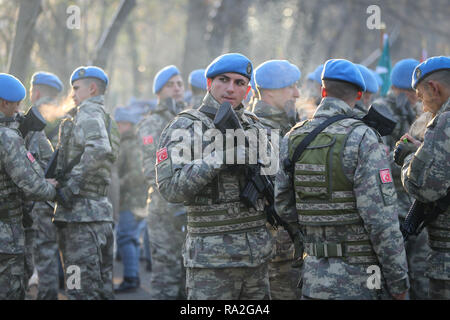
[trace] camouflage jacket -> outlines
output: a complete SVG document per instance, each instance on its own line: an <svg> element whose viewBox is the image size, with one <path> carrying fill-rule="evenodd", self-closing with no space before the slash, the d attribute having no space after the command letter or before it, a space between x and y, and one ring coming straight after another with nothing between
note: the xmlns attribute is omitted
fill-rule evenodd
<svg viewBox="0 0 450 320"><path fill-rule="evenodd" d="M190 108L197 109L199 108L203 101L204 95L193 95L189 103Z"/></svg>
<svg viewBox="0 0 450 320"><path fill-rule="evenodd" d="M129 210L133 212L136 209L145 207L147 191L141 186L145 185L145 180L142 174L142 151L138 143L138 142L134 128L125 132L121 135L120 150L118 159L116 164L118 169L120 184L120 212Z"/></svg>
<svg viewBox="0 0 450 320"><path fill-rule="evenodd" d="M400 207L399 214L400 217L405 217L412 202L412 200L404 190L401 183L401 168L393 161L393 151L397 142L403 135L409 131L410 127L416 118L415 107L411 106L404 95L396 96L393 91L389 91L386 97L379 98L376 102L385 105L393 115L397 123L391 135L384 137L385 143L389 149L389 156L392 173Z"/></svg>
<svg viewBox="0 0 450 320"><path fill-rule="evenodd" d="M420 201L426 203L433 202L445 196L450 191L450 98L441 108L434 118L428 124L423 143L416 153L406 157L402 170L402 182L405 189L411 196ZM427 228L429 235L429 243L433 251L428 260L428 268L427 272L429 277L436 279L450 280L450 207L445 212L439 215L436 220L429 224Z"/></svg>
<svg viewBox="0 0 450 320"><path fill-rule="evenodd" d="M371 129L361 122L348 135L341 157L342 169L348 180L353 183L353 193L355 198L357 211L363 225L334 225L315 227L308 226L302 228L305 239L315 239L321 242L333 241L333 237L346 238L349 234L367 234L371 244L371 249L375 254L381 270L381 279L391 294L398 294L404 292L409 288L408 271L403 239L399 229L396 202L396 195L392 182L387 181L382 182L381 173L389 167L385 150L381 143L381 138ZM322 299L377 299L376 290L371 290L365 285L368 278L367 266L347 263L345 259L335 257L323 258L308 255L304 257L302 293L307 297ZM275 204L277 212L288 221L295 222L298 218L296 201L291 174L280 167L275 181ZM324 98L319 106L313 118L306 127L311 129L334 115L343 114L354 116L354 112L344 101L334 98ZM290 134L300 134L305 127L295 127L282 139L280 154L280 166L289 155L288 143ZM350 119L341 121L356 121ZM326 207L324 202L322 210Z"/></svg>
<svg viewBox="0 0 450 320"><path fill-rule="evenodd" d="M73 208L68 210L58 205L55 211L55 221L76 222L113 221L113 215L112 206L107 197L107 190L111 180L111 168L118 155L120 140L116 122L105 112L103 96L97 96L85 100L76 108L72 112L73 118L67 118L60 125L60 139L58 145L59 151L57 163L57 171L62 177L59 182L63 187L67 186L73 194ZM80 160L70 171L66 173L68 165L81 154Z"/></svg>
<svg viewBox="0 0 450 320"><path fill-rule="evenodd" d="M174 213L183 210L182 205L169 203L160 195L156 185L156 175L155 168L157 148L160 140L161 133L166 126L176 115L174 112L170 111L166 103L169 101L165 100L159 102L155 110L152 111L148 114L138 123L137 127L138 145L141 146L143 157L143 172L145 179L146 185L145 189L148 190L148 198L149 211L160 212L167 210ZM176 105L180 111L185 107L183 103L177 103Z"/></svg>
<svg viewBox="0 0 450 320"><path fill-rule="evenodd" d="M253 111L263 125L269 130L278 129L281 137L283 137L295 124L288 119L287 113L260 100L258 100L253 107ZM286 230L281 227L276 230L270 227L269 228L274 239L274 255L271 261L273 262L293 260L294 246ZM278 149L280 146L272 146Z"/></svg>
<svg viewBox="0 0 450 320"><path fill-rule="evenodd" d="M14 128L15 124L9 124L0 122L0 182L1 186L0 195L0 253L11 254L16 254L23 253L24 248L24 236L22 224L22 206L23 196L28 200L44 201L53 199L55 195L55 190L53 186L44 179L44 173L38 162L29 151L25 149L24 142L18 130ZM0 118L6 117L0 111Z"/></svg>
<svg viewBox="0 0 450 320"><path fill-rule="evenodd" d="M246 166L242 165L238 167L217 162L206 157L194 158L195 154L194 148L201 147L203 151L209 142L203 139L203 133L210 126L203 119L198 126L197 121L179 114L166 128L161 135L157 168L157 181L160 192L168 200L174 202L184 202L187 206L201 198L216 194L213 200L209 199L202 205L202 210L222 212L219 217L226 223L243 214L236 204L240 205L239 194L241 187L245 183L246 177L243 172ZM267 262L270 258L272 250L272 243L270 234L265 225L265 217L261 207L256 213L263 217L257 227L250 227L246 230L238 232L230 232L222 234L193 234L189 228L189 222L202 224L200 218L190 214L188 208L188 231L183 249L184 263L186 267L194 268L255 267ZM172 135L176 129L183 129L188 130L183 135L191 147L190 159L183 158L181 162L172 160L176 155L172 153L178 142L172 140ZM241 104L235 111L245 131L251 128L264 129L256 120L256 116L245 110ZM216 110L221 106L209 93L205 96L204 104L210 108ZM201 138L201 146L196 145L197 138ZM201 111L191 110L202 114L206 117ZM222 229L213 225L216 230ZM246 224L242 223L239 227Z"/></svg>

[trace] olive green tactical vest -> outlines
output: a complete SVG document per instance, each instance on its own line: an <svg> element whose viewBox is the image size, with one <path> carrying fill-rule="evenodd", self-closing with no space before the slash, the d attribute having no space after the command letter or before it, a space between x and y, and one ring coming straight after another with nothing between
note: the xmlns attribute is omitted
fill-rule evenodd
<svg viewBox="0 0 450 320"><path fill-rule="evenodd" d="M348 263L357 264L376 263L376 259L367 234L364 230L363 223L356 206L356 199L353 192L353 183L347 179L343 171L342 155L347 138L352 130L363 123L359 121L346 119L337 122L329 126L320 133L305 150L301 156L295 164L294 184L296 201L296 208L298 215L298 223L306 228L306 235L310 227L327 227L351 225L345 238L327 233L327 239L339 239L339 241L327 242L318 242L310 238L306 237L305 250L308 255L319 257L332 257L345 259ZM299 143L315 128L308 125L308 120L297 125L295 130L291 134L289 138L289 155L291 159ZM328 228L326 232L330 232L334 228ZM298 128L305 128L298 133Z"/></svg>
<svg viewBox="0 0 450 320"><path fill-rule="evenodd" d="M241 202L239 197L241 188L245 182L245 166L233 166L225 170L221 170L214 180L208 184L199 192L195 196L192 200L184 203L187 213L187 227L189 234L194 236L207 235L214 235L230 233L245 232L265 228L266 218L263 201L259 200L256 211L252 208L248 208ZM191 109L182 112L178 115L196 121L200 121L205 125L207 129L214 129L215 127L212 120L203 113L195 109Z"/></svg>

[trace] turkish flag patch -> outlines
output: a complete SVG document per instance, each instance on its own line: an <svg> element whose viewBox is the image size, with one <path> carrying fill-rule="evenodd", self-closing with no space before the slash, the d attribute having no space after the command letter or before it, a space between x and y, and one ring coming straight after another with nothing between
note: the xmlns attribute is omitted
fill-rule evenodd
<svg viewBox="0 0 450 320"><path fill-rule="evenodd" d="M384 169L379 171L380 175L381 182L384 184L387 183L392 183L392 179L391 174L389 169Z"/></svg>
<svg viewBox="0 0 450 320"><path fill-rule="evenodd" d="M157 164L158 164L163 161L167 159L168 159L168 155L167 148L164 148L157 151L156 156Z"/></svg>
<svg viewBox="0 0 450 320"><path fill-rule="evenodd" d="M143 144L146 145L152 144L154 141L153 137L150 135L148 136L143 137Z"/></svg>
<svg viewBox="0 0 450 320"><path fill-rule="evenodd" d="M27 154L27 158L31 161L29 162L34 163L36 161L34 157L31 152L28 151Z"/></svg>

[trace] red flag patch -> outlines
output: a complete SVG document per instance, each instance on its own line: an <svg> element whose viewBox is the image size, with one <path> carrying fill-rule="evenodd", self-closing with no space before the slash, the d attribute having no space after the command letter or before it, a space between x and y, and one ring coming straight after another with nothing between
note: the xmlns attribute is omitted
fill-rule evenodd
<svg viewBox="0 0 450 320"><path fill-rule="evenodd" d="M387 183L392 183L392 181L391 174L389 169L384 169L379 171L380 175L381 182L384 184Z"/></svg>
<svg viewBox="0 0 450 320"><path fill-rule="evenodd" d="M168 159L168 155L167 148L164 148L157 151L156 156L157 164L158 164L163 161L167 159Z"/></svg>
<svg viewBox="0 0 450 320"><path fill-rule="evenodd" d="M146 145L152 144L154 141L153 137L150 135L148 136L143 137L143 144Z"/></svg>
<svg viewBox="0 0 450 320"><path fill-rule="evenodd" d="M27 154L27 158L31 161L29 162L34 163L36 161L34 157L31 152L28 151Z"/></svg>

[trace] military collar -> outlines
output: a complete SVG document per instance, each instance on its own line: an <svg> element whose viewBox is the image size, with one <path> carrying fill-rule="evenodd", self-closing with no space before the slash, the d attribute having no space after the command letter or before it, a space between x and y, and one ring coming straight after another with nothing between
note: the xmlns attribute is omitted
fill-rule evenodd
<svg viewBox="0 0 450 320"><path fill-rule="evenodd" d="M435 116L432 119L428 124L427 127L434 127L436 124L439 117L443 112L447 112L450 111L450 97L442 106Z"/></svg>
<svg viewBox="0 0 450 320"><path fill-rule="evenodd" d="M273 106L262 100L258 100L254 106L253 109L253 114L254 112L257 116L282 117L286 117L287 119L287 115L285 111Z"/></svg>
<svg viewBox="0 0 450 320"><path fill-rule="evenodd" d="M92 104L96 104L102 107L100 108L103 108L104 104L104 95L100 95L98 96L92 97L85 100L76 108L77 110L77 111L84 107Z"/></svg>
<svg viewBox="0 0 450 320"><path fill-rule="evenodd" d="M342 114L353 116L355 115L351 107L345 102L343 100L331 97L325 97L321 102L317 108L316 112L314 114L313 118L326 117L326 118L337 115Z"/></svg>

